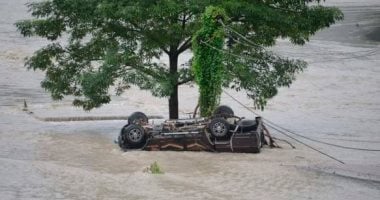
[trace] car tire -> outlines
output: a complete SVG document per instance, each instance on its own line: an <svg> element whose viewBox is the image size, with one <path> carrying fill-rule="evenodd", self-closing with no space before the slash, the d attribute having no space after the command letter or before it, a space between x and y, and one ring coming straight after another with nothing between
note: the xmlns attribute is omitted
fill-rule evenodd
<svg viewBox="0 0 380 200"><path fill-rule="evenodd" d="M140 124L140 122L148 123L148 117L142 112L135 112L131 114L128 118L128 124Z"/></svg>
<svg viewBox="0 0 380 200"><path fill-rule="evenodd" d="M215 110L214 109L213 116L218 117L222 117L226 118L227 117L234 116L234 112L233 112L232 108L229 108L231 107L224 105L220 105L222 106L218 106Z"/></svg>
<svg viewBox="0 0 380 200"><path fill-rule="evenodd" d="M131 124L122 128L119 139L119 146L121 146L123 148L142 148L146 141L146 135L144 129L139 125L135 124Z"/></svg>
<svg viewBox="0 0 380 200"><path fill-rule="evenodd" d="M229 129L230 129L230 125L225 119L221 118L214 118L216 119L212 119L210 123L209 122L208 127L212 136L218 139L224 139L228 137Z"/></svg>
<svg viewBox="0 0 380 200"><path fill-rule="evenodd" d="M128 147L121 134L118 136L118 138L117 142L119 146L122 150L126 150L127 148Z"/></svg>
<svg viewBox="0 0 380 200"><path fill-rule="evenodd" d="M261 138L261 134L260 134L256 132L257 140L257 147L254 147L253 149L253 153L259 153L261 152L262 142Z"/></svg>

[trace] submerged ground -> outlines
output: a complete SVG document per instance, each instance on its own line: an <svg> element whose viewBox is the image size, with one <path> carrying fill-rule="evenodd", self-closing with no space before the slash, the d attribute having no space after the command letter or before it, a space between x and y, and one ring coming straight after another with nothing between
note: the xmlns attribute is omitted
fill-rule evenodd
<svg viewBox="0 0 380 200"><path fill-rule="evenodd" d="M46 42L37 38L23 38L16 31L13 23L28 16L24 4L27 0L14 1L0 0L0 188L0 199L257 199L380 199L380 152L374 152L346 150L305 141L309 144L344 161L345 166L292 141L298 149L292 149L284 143L280 143L284 149L265 149L259 154L244 154L193 152L122 152L113 142L125 121L55 122L43 122L38 118L51 117L96 116L124 116L138 110L148 113L167 116L167 103L165 99L157 99L147 93L132 89L119 97L115 97L111 104L88 113L72 107L70 101L54 102L50 100L49 95L40 88L39 83L43 77L43 73L28 71L23 67L23 59ZM327 4L339 6L345 12L345 20L319 33L304 47L296 47L281 39L274 51L285 56L304 59L310 63L308 69L301 74L290 88L284 88L270 103L266 110L259 113L265 118L294 131L318 140L360 148L380 149L380 41L380 2L373 0L349 1L328 0ZM194 109L197 96L196 87L184 86L180 92L180 111L183 116ZM222 95L222 103L232 106L236 114L250 118L255 116L226 95ZM166 174L154 175L143 172L154 161L158 162ZM228 91L248 106L253 106L244 94ZM24 98L35 115L29 115L22 111ZM285 138L282 134L272 131L276 137Z"/></svg>

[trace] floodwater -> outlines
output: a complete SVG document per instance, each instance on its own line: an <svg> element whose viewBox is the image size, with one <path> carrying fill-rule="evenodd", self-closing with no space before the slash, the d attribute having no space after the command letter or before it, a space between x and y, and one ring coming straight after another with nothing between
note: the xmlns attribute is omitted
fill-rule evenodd
<svg viewBox="0 0 380 200"><path fill-rule="evenodd" d="M260 155L240 154L220 154L181 152L121 152L113 142L125 121L51 122L44 122L39 119L47 117L102 116L123 116L138 110L151 114L167 116L167 100L152 97L148 92L132 89L119 96L115 96L110 104L88 113L71 106L70 99L54 103L40 85L44 73L29 71L23 66L24 59L48 42L39 38L23 38L13 25L17 20L28 18L27 9L24 4L31 1L23 0L0 0L0 199L172 199L176 198L191 199L250 199L254 197L268 199L378 199L380 195L380 152L355 151L328 146L303 140L309 144L344 161L347 165L341 165L292 141L297 147L296 151L286 147L280 150L265 149ZM301 47L291 45L287 40L280 40L273 50L279 54L308 61L308 67L289 88L282 88L277 96L271 100L264 111L256 112L273 122L296 132L322 141L359 148L380 149L380 1L374 0L348 1L331 0L326 4L338 6L345 12L345 20L319 33L307 44ZM180 113L185 116L194 109L197 97L196 86L182 86L180 92ZM167 173L159 178L143 172L144 168L155 160L159 161ZM238 115L249 117L254 116L226 95L222 95L222 103L230 105ZM228 91L247 106L253 105L243 93ZM28 108L35 113L31 115L22 111L24 99L28 104ZM287 137L273 131L276 137L283 138ZM188 58L187 54L182 57L183 63Z"/></svg>

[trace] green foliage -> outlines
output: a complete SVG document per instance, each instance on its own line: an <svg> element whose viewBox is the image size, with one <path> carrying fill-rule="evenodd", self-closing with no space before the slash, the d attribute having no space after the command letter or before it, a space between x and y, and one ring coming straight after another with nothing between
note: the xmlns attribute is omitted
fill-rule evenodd
<svg viewBox="0 0 380 200"><path fill-rule="evenodd" d="M28 4L32 19L19 21L16 25L21 34L28 37L37 36L51 40L50 44L35 52L33 56L27 59L26 66L31 69L44 71L46 75L41 86L51 92L53 99L61 99L69 95L75 97L74 104L89 110L109 102L111 93L110 88L115 88L115 93L119 94L133 85L145 90L150 90L155 95L161 97L172 97L178 85L193 81L194 77L188 67L179 68L177 64L178 56L192 46L192 36L201 28L201 15L207 6L218 6L226 11L230 26L255 43L264 46L273 46L278 37L289 38L294 44L304 44L315 32L332 24L343 17L342 13L336 8L323 7L315 3L311 6L308 2L320 2L309 0L270 0L264 1L236 0L83 0L44 0ZM304 63L274 56L269 53L238 43L236 39L228 50L239 55L248 55L258 60L230 58L223 62L226 71L223 86L247 90L249 96L262 107L268 99L275 95L279 86L288 86L294 78L294 74L304 68ZM165 53L171 60L169 66L156 61ZM216 41L211 41L216 45L221 45Z"/></svg>
<svg viewBox="0 0 380 200"><path fill-rule="evenodd" d="M218 20L222 20L227 17L225 11L217 7L209 6L202 17L202 25L200 29L193 38L193 52L194 56L193 63L193 70L195 75L196 81L199 86L199 91L200 95L199 100L200 109L202 117L210 116L215 108L218 104L222 90L222 84L224 71L223 60L223 53L212 48L213 47L222 49L224 45L224 37L225 39L224 29ZM209 46L205 45L204 43L211 45Z"/></svg>
<svg viewBox="0 0 380 200"><path fill-rule="evenodd" d="M150 165L149 170L152 174L164 174L164 173L161 168L158 164L156 160L155 162Z"/></svg>
<svg viewBox="0 0 380 200"><path fill-rule="evenodd" d="M306 66L306 62L299 60L295 60L284 58L282 58L262 49L261 50L257 49L256 51L244 52L241 57L247 59L230 59L228 56L225 61L229 67L227 67L226 75L229 79L224 82L225 85L229 85L230 87L239 91L243 89L252 100L253 98L256 108L263 109L267 102L267 100L277 94L277 88L284 86L289 86L295 78L295 75L303 70ZM237 46L236 49L230 51L235 54L240 52ZM243 44L234 44L238 46Z"/></svg>

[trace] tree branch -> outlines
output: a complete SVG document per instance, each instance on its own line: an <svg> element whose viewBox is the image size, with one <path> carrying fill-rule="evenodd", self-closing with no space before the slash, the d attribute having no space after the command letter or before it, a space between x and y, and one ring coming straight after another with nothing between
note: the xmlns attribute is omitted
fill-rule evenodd
<svg viewBox="0 0 380 200"><path fill-rule="evenodd" d="M182 25L182 30L185 30L186 26L186 22L187 22L186 18L186 14L184 13L183 12Z"/></svg>
<svg viewBox="0 0 380 200"><path fill-rule="evenodd" d="M177 84L177 86L188 83L189 82L194 81L194 77L190 77L190 78L177 82L176 86Z"/></svg>
<svg viewBox="0 0 380 200"><path fill-rule="evenodd" d="M274 6L269 4L265 4L270 8L275 9L277 10L289 12L299 14L303 12L301 11L288 9Z"/></svg>
<svg viewBox="0 0 380 200"><path fill-rule="evenodd" d="M163 46L165 45L160 42L159 41L154 35L155 34L149 34L149 32L146 32L141 31L142 29L136 24L132 22L128 22L130 23L137 29L138 29L140 34L144 34L145 33L145 36L152 40L153 41L160 46L158 47L167 54L169 55L170 52Z"/></svg>
<svg viewBox="0 0 380 200"><path fill-rule="evenodd" d="M192 38L191 37L187 39L181 46L180 48L179 46L178 52L181 53L185 51L186 50L191 47L191 42Z"/></svg>

